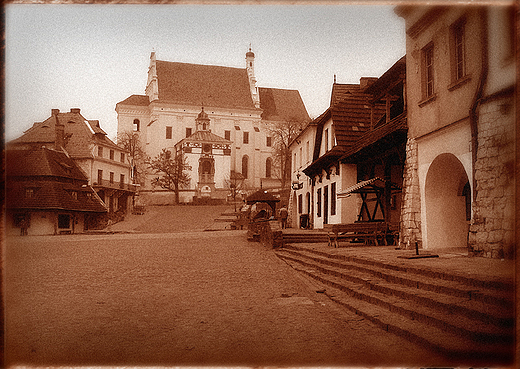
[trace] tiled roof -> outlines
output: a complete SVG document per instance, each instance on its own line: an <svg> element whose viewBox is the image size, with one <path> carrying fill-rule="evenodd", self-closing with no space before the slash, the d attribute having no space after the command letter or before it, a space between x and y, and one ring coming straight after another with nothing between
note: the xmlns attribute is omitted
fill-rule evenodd
<svg viewBox="0 0 520 369"><path fill-rule="evenodd" d="M365 92L376 96L388 90L389 86L393 83L402 81L405 77L406 71L406 56L403 56L388 70L375 82L366 89Z"/></svg>
<svg viewBox="0 0 520 369"><path fill-rule="evenodd" d="M38 122L34 123L32 127L25 131L23 135L11 141L7 144L37 143L42 144L54 144L56 137L55 122L49 122L49 119L44 122Z"/></svg>
<svg viewBox="0 0 520 369"><path fill-rule="evenodd" d="M212 106L226 108L244 108L255 109L252 99L250 89L249 80L246 69L217 66L161 61L156 61L159 95L159 101L171 102L183 104Z"/></svg>
<svg viewBox="0 0 520 369"><path fill-rule="evenodd" d="M211 132L207 131L200 130L193 133L193 134L188 137L181 140L180 142L186 142L201 141L211 143L232 144L232 142Z"/></svg>
<svg viewBox="0 0 520 369"><path fill-rule="evenodd" d="M260 106L263 110L262 117L263 120L281 121L291 121L306 122L311 121L309 117L298 90L279 89L271 88L259 88Z"/></svg>
<svg viewBox="0 0 520 369"><path fill-rule="evenodd" d="M88 122L94 132L95 133L99 133L105 135L106 135L106 132L102 129L101 128L99 124L99 120L88 120Z"/></svg>
<svg viewBox="0 0 520 369"><path fill-rule="evenodd" d="M378 151L374 146L378 145L379 142L386 137L390 137L390 135L394 134L391 139L393 145L399 145L399 141L403 141L406 142L407 122L407 118L406 111L389 122L373 129L367 132L358 139L350 148L346 150L342 159L347 161L351 161L352 157L363 150L369 149L372 155ZM394 135L400 132L402 133L400 138ZM382 150L384 150L383 146Z"/></svg>
<svg viewBox="0 0 520 369"><path fill-rule="evenodd" d="M36 150L6 150L6 208L11 209L37 209L94 212L105 212L106 208L92 188L87 186L88 182L86 177L76 165L74 161L61 152L43 148ZM28 189L33 191L32 196L25 196Z"/></svg>
<svg viewBox="0 0 520 369"><path fill-rule="evenodd" d="M124 100L116 104L116 106L120 104L123 105L147 106L150 104L149 97L146 95L131 95L131 96Z"/></svg>
<svg viewBox="0 0 520 369"><path fill-rule="evenodd" d="M362 93L360 89L352 89L345 92L342 100L329 108L318 118L314 121L318 124L316 135L316 139L312 164L305 168L304 172L309 175L318 172L339 159L350 147L354 145L361 136L371 128L371 110L370 101L371 95ZM320 157L318 157L321 145L321 141L324 124L331 118L335 140L336 138L336 146ZM381 104L375 104L373 114L375 123L385 112L385 106Z"/></svg>
<svg viewBox="0 0 520 369"><path fill-rule="evenodd" d="M77 111L72 112L58 113L57 118L59 123L63 125L64 129L65 143L65 149L72 157L87 157L92 155L92 146L94 143L99 144L122 150L106 136L106 132L99 126L99 121L95 120L87 120ZM27 144L43 146L45 145L54 146L56 139L56 116L52 115L43 122L36 123L20 137L7 143L12 146Z"/></svg>

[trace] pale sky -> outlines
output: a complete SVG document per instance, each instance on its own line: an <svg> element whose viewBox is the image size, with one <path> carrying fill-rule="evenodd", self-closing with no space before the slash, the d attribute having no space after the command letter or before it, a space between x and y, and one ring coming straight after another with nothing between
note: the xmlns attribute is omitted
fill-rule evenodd
<svg viewBox="0 0 520 369"><path fill-rule="evenodd" d="M115 139L117 127L116 104L133 94L145 94L150 53L155 49L158 60L245 68L245 55L251 43L255 58L255 73L259 87L298 89L311 118L317 117L328 108L334 75L339 83L359 83L360 76L378 77L405 54L404 20L395 15L392 6L368 5L84 5L22 5L10 4L5 6L6 63L5 128L6 141L18 137L34 123L48 118L53 107L65 112L78 107L85 118L98 120L110 138Z"/></svg>

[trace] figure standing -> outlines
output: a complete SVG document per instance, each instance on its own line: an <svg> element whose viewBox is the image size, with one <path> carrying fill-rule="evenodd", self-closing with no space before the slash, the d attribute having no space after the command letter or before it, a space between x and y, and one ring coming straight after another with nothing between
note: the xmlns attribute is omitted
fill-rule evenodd
<svg viewBox="0 0 520 369"><path fill-rule="evenodd" d="M287 224L288 212L287 208L284 205L280 210L280 216L282 225L282 229L283 229L287 228Z"/></svg>

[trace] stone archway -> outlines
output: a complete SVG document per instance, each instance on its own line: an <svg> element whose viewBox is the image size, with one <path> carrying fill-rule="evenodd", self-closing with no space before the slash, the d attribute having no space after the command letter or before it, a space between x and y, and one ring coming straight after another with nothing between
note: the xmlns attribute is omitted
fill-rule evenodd
<svg viewBox="0 0 520 369"><path fill-rule="evenodd" d="M425 183L426 241L425 248L430 249L467 247L468 223L470 211L467 207L467 202L471 195L468 190L469 184L468 177L463 165L454 154L445 153L436 157L429 167Z"/></svg>

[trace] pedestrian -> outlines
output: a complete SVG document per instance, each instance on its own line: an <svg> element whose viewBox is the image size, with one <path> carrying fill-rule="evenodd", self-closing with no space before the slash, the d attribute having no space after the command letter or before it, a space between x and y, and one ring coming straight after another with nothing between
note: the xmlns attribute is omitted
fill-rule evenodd
<svg viewBox="0 0 520 369"><path fill-rule="evenodd" d="M23 236L27 235L27 230L28 226L27 215L24 215L20 223L21 232L21 236Z"/></svg>
<svg viewBox="0 0 520 369"><path fill-rule="evenodd" d="M287 208L284 205L280 210L280 216L282 225L282 229L283 229L287 228L287 224L288 212Z"/></svg>

